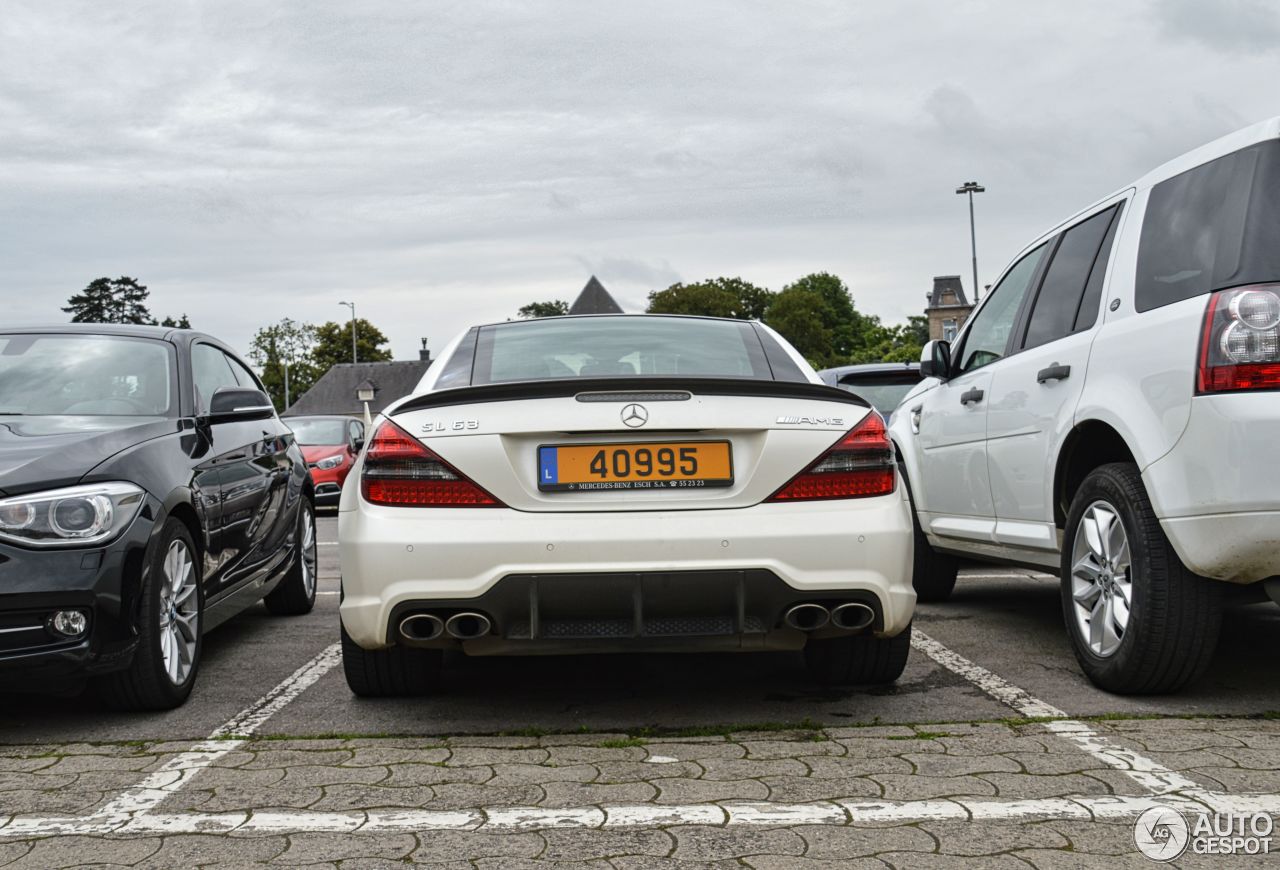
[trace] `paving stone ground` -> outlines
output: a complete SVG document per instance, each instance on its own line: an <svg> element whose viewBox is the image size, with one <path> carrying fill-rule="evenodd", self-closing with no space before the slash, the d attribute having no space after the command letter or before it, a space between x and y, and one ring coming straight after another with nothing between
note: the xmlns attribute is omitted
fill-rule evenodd
<svg viewBox="0 0 1280 870"><path fill-rule="evenodd" d="M152 811L157 814L298 812L325 813L630 806L678 807L764 801L789 804L854 799L901 801L956 798L1006 801L1144 794L1133 780L1051 733L1043 723L991 723L810 729L685 736L605 734L431 738L265 739L249 741L224 755ZM409 864L470 868L861 867L1154 867L1134 849L1133 822L1042 819L987 821L930 820L871 824L703 824L681 821L623 828L548 827L500 832L423 831L46 836L0 840L0 866L18 868L113 866L170 868L275 865L355 868L397 867ZM0 746L0 824L15 816L82 816L92 812L192 745L188 742ZM1090 723L1103 736L1189 777L1204 788L1236 794L1280 793L1280 721L1264 719L1146 719ZM1267 858L1186 856L1173 866L1202 867L1274 866Z"/></svg>

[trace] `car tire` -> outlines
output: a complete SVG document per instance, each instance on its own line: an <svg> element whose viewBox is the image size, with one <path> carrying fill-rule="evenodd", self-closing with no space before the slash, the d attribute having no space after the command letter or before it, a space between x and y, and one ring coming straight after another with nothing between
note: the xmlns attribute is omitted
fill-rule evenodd
<svg viewBox="0 0 1280 870"><path fill-rule="evenodd" d="M1136 464L1114 463L1100 466L1086 477L1073 499L1066 523L1061 566L1061 596L1065 622L1075 656L1086 675L1098 687L1118 694L1152 694L1173 692L1185 686L1206 671L1216 647L1222 619L1222 590L1214 581L1199 577L1184 567L1158 522Z"/></svg>
<svg viewBox="0 0 1280 870"><path fill-rule="evenodd" d="M308 613L313 609L316 597L318 574L315 510L310 500L304 497L299 505L296 544L297 550L293 563L284 578L263 600L269 612L275 615L300 615Z"/></svg>
<svg viewBox="0 0 1280 870"><path fill-rule="evenodd" d="M910 485L904 469L900 467L900 473L906 485L913 531L913 557L912 584L919 602L928 603L948 601L956 584L959 566L958 559L938 552L931 546L919 522Z"/></svg>
<svg viewBox="0 0 1280 870"><path fill-rule="evenodd" d="M440 686L443 651L438 649L419 649L397 646L376 650L366 650L357 645L346 632L345 626L340 626L344 673L349 687L354 694L361 697L383 697L420 696L432 694Z"/></svg>
<svg viewBox="0 0 1280 870"><path fill-rule="evenodd" d="M164 524L151 552L145 557L139 592L138 642L129 666L122 670L104 675L96 681L97 693L106 705L119 710L142 711L171 709L182 705L190 695L198 674L201 650L204 601L200 555L185 524L172 516Z"/></svg>
<svg viewBox="0 0 1280 870"><path fill-rule="evenodd" d="M910 649L911 625L894 637L877 637L869 632L850 636L808 640L804 648L804 658L810 674L819 682L825 685L887 684L896 681L904 671Z"/></svg>

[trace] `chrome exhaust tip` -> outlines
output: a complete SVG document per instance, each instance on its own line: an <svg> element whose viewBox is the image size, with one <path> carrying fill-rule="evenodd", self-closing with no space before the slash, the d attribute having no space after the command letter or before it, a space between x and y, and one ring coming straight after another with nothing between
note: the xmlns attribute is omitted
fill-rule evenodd
<svg viewBox="0 0 1280 870"><path fill-rule="evenodd" d="M837 627L845 630L858 631L865 629L871 626L875 619L875 611L869 606L860 602L849 602L835 607L830 614L831 623Z"/></svg>
<svg viewBox="0 0 1280 870"><path fill-rule="evenodd" d="M416 613L406 617L399 623L399 632L402 638L408 641L428 641L438 638L444 631L444 623L440 618L432 614L424 613Z"/></svg>
<svg viewBox="0 0 1280 870"><path fill-rule="evenodd" d="M830 615L826 607L813 603L803 603L792 606L784 614L783 619L785 624L794 629L802 631L812 631L823 628L829 621Z"/></svg>
<svg viewBox="0 0 1280 870"><path fill-rule="evenodd" d="M445 629L450 636L456 639L463 640L475 639L488 634L491 628L491 620L482 613L472 612L463 612L451 616L445 623Z"/></svg>

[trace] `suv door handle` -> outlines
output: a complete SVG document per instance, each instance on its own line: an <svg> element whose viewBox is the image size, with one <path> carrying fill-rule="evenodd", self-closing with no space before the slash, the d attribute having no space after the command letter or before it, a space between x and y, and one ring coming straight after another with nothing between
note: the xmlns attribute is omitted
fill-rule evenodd
<svg viewBox="0 0 1280 870"><path fill-rule="evenodd" d="M961 401L962 405L973 403L981 402L984 397L984 391L977 388L972 388L961 395Z"/></svg>
<svg viewBox="0 0 1280 870"><path fill-rule="evenodd" d="M1068 365L1054 364L1041 370L1037 374L1037 381L1042 384L1052 380L1066 380L1069 376L1072 368Z"/></svg>

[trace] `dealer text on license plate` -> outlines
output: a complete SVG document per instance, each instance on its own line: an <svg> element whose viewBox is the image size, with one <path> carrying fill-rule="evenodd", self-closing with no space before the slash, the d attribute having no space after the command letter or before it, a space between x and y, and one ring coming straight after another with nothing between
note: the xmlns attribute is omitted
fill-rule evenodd
<svg viewBox="0 0 1280 870"><path fill-rule="evenodd" d="M665 489L728 486L733 482L731 447L728 441L690 441L612 444L574 445L545 445L538 448L538 486L541 491L580 491L636 489Z"/></svg>

